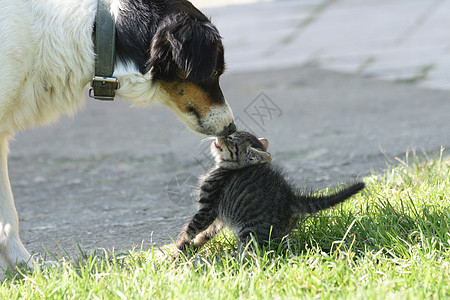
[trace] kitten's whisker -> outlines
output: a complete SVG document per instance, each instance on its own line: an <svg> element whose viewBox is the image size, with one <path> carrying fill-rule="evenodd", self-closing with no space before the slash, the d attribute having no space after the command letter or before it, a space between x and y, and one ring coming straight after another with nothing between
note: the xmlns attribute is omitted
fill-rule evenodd
<svg viewBox="0 0 450 300"><path fill-rule="evenodd" d="M203 139L202 139L200 143L203 143L207 141L215 140L217 138L215 137L207 137Z"/></svg>
<svg viewBox="0 0 450 300"><path fill-rule="evenodd" d="M198 144L197 150L199 150L205 143L210 142L211 142L217 138L214 137L207 137L201 140L199 146Z"/></svg>

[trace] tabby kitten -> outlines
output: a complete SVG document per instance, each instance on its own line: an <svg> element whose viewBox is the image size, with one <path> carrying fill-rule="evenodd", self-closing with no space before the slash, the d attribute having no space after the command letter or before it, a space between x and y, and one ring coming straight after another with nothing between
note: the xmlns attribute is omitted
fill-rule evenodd
<svg viewBox="0 0 450 300"><path fill-rule="evenodd" d="M215 166L201 179L198 197L199 208L189 223L185 225L176 242L177 249L188 248L193 238L195 248L199 248L221 231L224 226L228 226L237 237L240 245L248 242L253 236L260 246L270 239L280 239L293 229L302 215L314 213L341 203L364 188L364 182L355 183L327 196L316 196L309 194L301 194L299 190L286 181L281 171L270 163L271 155L267 152L268 144L267 139L259 139L249 133L240 131L224 138L218 138L211 146L211 150L216 162Z"/></svg>

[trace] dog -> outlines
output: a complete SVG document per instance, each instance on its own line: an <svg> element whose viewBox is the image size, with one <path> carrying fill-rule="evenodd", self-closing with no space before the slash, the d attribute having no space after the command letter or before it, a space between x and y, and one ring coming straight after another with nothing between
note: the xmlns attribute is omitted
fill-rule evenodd
<svg viewBox="0 0 450 300"><path fill-rule="evenodd" d="M93 39L97 5L97 0L1 0L0 5L0 119L0 267L4 269L22 264L32 267L33 259L20 240L18 218L10 185L7 163L8 141L17 132L33 126L52 123L61 114L72 114L84 104L84 88L94 75L95 56ZM114 76L120 81L120 87L116 92L117 97L136 106L147 106L151 104L167 105L191 130L204 135L227 136L236 130L231 110L226 101L219 85L219 77L225 70L223 45L219 33L210 20L186 0L112 0L110 11L116 25L116 55Z"/></svg>

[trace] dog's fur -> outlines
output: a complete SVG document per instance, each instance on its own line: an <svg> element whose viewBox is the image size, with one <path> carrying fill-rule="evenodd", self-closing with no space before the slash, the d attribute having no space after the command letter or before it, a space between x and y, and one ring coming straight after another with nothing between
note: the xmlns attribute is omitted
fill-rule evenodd
<svg viewBox="0 0 450 300"><path fill-rule="evenodd" d="M84 104L83 90L93 76L95 58L93 40L97 0L1 0L0 5L0 119L0 268L12 267L16 264L31 264L31 257L19 238L19 224L10 185L7 166L8 140L18 131L40 124L47 124L55 120L60 113L71 114ZM197 132L208 135L227 135L235 130L232 113L220 89L218 80L224 69L224 54L220 36L217 30L205 16L185 0L112 0L111 13L116 21L116 53L115 76L120 80L120 89L115 94L120 98L135 105L142 106L156 103L165 105L172 109L187 126Z"/></svg>

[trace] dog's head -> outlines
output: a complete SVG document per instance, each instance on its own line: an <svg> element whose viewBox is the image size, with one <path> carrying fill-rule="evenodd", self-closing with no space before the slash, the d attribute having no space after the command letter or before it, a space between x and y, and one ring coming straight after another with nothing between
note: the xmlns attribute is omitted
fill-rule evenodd
<svg viewBox="0 0 450 300"><path fill-rule="evenodd" d="M225 70L224 57L224 51L219 33L209 20L202 20L194 18L185 14L180 13L166 17L160 24L152 40L150 50L150 58L141 73L151 72L153 82L159 86L163 95L163 103L173 110L186 125L193 130L205 135L226 136L232 133L236 130L231 110L225 99L219 84L219 77Z"/></svg>

